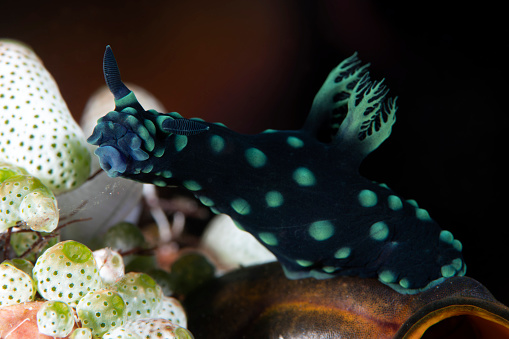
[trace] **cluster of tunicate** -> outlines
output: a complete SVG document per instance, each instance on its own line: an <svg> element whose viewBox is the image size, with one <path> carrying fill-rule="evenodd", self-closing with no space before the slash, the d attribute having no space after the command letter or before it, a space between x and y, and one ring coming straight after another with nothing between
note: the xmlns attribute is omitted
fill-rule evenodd
<svg viewBox="0 0 509 339"><path fill-rule="evenodd" d="M59 211L57 207L57 202L52 191L47 187L37 178L28 174L23 168L5 163L0 162L0 233L5 232L9 227L19 226L41 232L51 232L58 226Z"/></svg>
<svg viewBox="0 0 509 339"><path fill-rule="evenodd" d="M0 307L33 301L37 292L45 301L37 312L37 325L40 333L54 337L87 338L159 338L161 335L166 338L193 338L186 328L187 320L183 307L177 299L163 294L161 286L148 274L139 272L124 273L124 263L120 254L109 247L92 252L87 246L72 240L67 240L53 245L41 254L34 265L26 259L6 260L0 264Z"/></svg>

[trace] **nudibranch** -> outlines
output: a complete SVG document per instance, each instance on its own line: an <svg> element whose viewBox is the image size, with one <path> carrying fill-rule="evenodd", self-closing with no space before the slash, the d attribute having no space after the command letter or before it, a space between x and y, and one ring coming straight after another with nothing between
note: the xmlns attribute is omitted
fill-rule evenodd
<svg viewBox="0 0 509 339"><path fill-rule="evenodd" d="M100 118L88 143L100 146L95 150L102 168L112 177L118 176L159 186L182 186L193 192L200 201L214 212L230 215L238 227L252 234L276 256L290 280L311 277L322 279L340 275L374 277L402 293L416 293L436 285L450 277L464 275L466 267L461 254L462 244L448 231L442 230L425 209L420 208L413 200L404 200L385 185L376 183L362 177L358 172L361 161L390 135L395 119L396 99L386 97L389 91L382 81L371 81L366 65L362 65L356 54L341 62L330 74L313 101L310 114L301 130L283 131L270 130L254 135L239 134L218 123L211 123L198 119L187 119L176 113L163 113L143 109L132 92L123 83L110 46L105 51L103 67L106 82L115 99L115 110Z"/></svg>

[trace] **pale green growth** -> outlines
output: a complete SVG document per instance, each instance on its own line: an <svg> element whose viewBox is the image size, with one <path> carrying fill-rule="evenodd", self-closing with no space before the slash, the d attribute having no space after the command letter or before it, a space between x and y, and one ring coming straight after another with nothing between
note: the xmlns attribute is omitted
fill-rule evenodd
<svg viewBox="0 0 509 339"><path fill-rule="evenodd" d="M224 149L225 143L224 139L220 136L216 135L212 135L210 138L210 145L213 151L217 153L221 152Z"/></svg>
<svg viewBox="0 0 509 339"><path fill-rule="evenodd" d="M255 148L250 148L245 151L245 157L247 161L252 167L257 168L263 167L266 163L267 162L267 158L265 154L260 150Z"/></svg>
<svg viewBox="0 0 509 339"><path fill-rule="evenodd" d="M299 138L293 136L289 136L286 141L288 144L289 145L294 148L301 148L304 146L304 142Z"/></svg>
<svg viewBox="0 0 509 339"><path fill-rule="evenodd" d="M373 224L370 228L370 237L375 240L380 241L382 241L386 240L389 234L389 230L387 225L385 222L381 221Z"/></svg>
<svg viewBox="0 0 509 339"><path fill-rule="evenodd" d="M378 201L377 195L373 191L365 189L365 190L360 191L358 195L358 200L361 206L366 207L372 207L376 205Z"/></svg>
<svg viewBox="0 0 509 339"><path fill-rule="evenodd" d="M124 325L126 319L126 313L127 307L125 301L119 293L111 289L102 289L87 293L79 302L76 308L76 312L82 326L91 330L93 336L96 337L101 336L113 328Z"/></svg>
<svg viewBox="0 0 509 339"><path fill-rule="evenodd" d="M390 195L388 198L388 204L389 208L395 211L401 210L403 206L402 202L400 198L394 195Z"/></svg>
<svg viewBox="0 0 509 339"><path fill-rule="evenodd" d="M202 189L201 185L195 181L193 180L186 180L182 182L182 185L186 188L191 191L198 191Z"/></svg>
<svg viewBox="0 0 509 339"><path fill-rule="evenodd" d="M280 192L276 191L269 191L265 196L265 198L266 202L269 207L278 207L282 205L284 201L283 195Z"/></svg>
<svg viewBox="0 0 509 339"><path fill-rule="evenodd" d="M70 334L75 324L74 316L72 308L66 303L58 301L46 301L41 307L37 313L37 324L39 332L48 336L55 337L64 337Z"/></svg>
<svg viewBox="0 0 509 339"><path fill-rule="evenodd" d="M334 257L337 259L344 259L348 258L351 254L351 248L349 247L343 247L341 248L335 252Z"/></svg>
<svg viewBox="0 0 509 339"><path fill-rule="evenodd" d="M385 271L380 272L378 276L379 276L379 280L384 283L389 284L387 283L392 283L396 281L396 277L392 271L388 270L383 270Z"/></svg>
<svg viewBox="0 0 509 339"><path fill-rule="evenodd" d="M246 200L239 198L231 202L231 206L234 210L236 212L239 214L244 215L248 215L251 211L250 205L249 204Z"/></svg>
<svg viewBox="0 0 509 339"><path fill-rule="evenodd" d="M333 236L335 229L334 225L329 221L327 220L321 220L323 221L319 221L312 223L309 227L308 232L311 237L318 241L321 241L326 240Z"/></svg>
<svg viewBox="0 0 509 339"><path fill-rule="evenodd" d="M268 232L261 232L257 234L259 235L258 236L262 242L268 245L273 246L277 246L278 244L278 240L276 236L272 233Z"/></svg>
<svg viewBox="0 0 509 339"><path fill-rule="evenodd" d="M181 151L187 146L188 140L187 136L183 135L175 135L174 138L174 145L177 152L179 152Z"/></svg>
<svg viewBox="0 0 509 339"><path fill-rule="evenodd" d="M316 179L313 173L308 169L304 167L298 167L293 173L292 177L295 182L299 185L305 187L307 187L315 185L316 181Z"/></svg>

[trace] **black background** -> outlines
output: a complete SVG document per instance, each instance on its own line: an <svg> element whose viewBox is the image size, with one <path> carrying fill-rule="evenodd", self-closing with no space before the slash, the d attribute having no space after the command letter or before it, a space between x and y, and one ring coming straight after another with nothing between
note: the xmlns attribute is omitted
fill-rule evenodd
<svg viewBox="0 0 509 339"><path fill-rule="evenodd" d="M113 48L125 81L138 84L155 94L170 111L177 111L187 117L198 116L210 121L220 121L239 132L254 133L267 128L296 129L303 123L314 95L330 70L356 50L363 61L371 63L372 78L384 78L393 95L398 95L398 118L391 137L363 163L360 171L368 178L386 183L403 197L416 199L444 229L448 229L463 243L468 275L480 281L502 302L509 306L507 226L507 193L502 163L507 156L506 139L508 119L507 52L509 30L503 16L502 6L488 3L437 1L418 2L353 0L321 1L265 0L260 1L192 0L188 1L141 1L33 2L10 1L1 5L0 37L18 39L32 46L58 82L63 96L75 117L79 119L87 99L103 82L101 66L104 47L109 43Z"/></svg>

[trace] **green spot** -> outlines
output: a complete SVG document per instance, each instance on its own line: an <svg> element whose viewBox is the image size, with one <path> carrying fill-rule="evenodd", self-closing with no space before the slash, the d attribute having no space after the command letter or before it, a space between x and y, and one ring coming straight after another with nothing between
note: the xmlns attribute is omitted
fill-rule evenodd
<svg viewBox="0 0 509 339"><path fill-rule="evenodd" d="M268 245L273 246L277 246L278 244L278 240L274 234L269 232L262 232L258 234L258 235L261 241Z"/></svg>
<svg viewBox="0 0 509 339"><path fill-rule="evenodd" d="M297 262L296 263L300 266L304 267L308 267L312 265L314 263L311 261L299 259L295 261Z"/></svg>
<svg viewBox="0 0 509 339"><path fill-rule="evenodd" d="M404 278L399 281L400 286L404 288L404 289L408 289L410 287L410 283L408 279Z"/></svg>
<svg viewBox="0 0 509 339"><path fill-rule="evenodd" d="M136 109L132 107L126 107L120 111L123 113L134 114L138 113L137 112Z"/></svg>
<svg viewBox="0 0 509 339"><path fill-rule="evenodd" d="M149 152L153 151L153 150L155 146L155 142L153 138L150 134L148 130L144 126L140 124L136 129L136 133L144 142L144 146Z"/></svg>
<svg viewBox="0 0 509 339"><path fill-rule="evenodd" d="M152 181L153 184L159 187L166 187L167 185L165 181L163 180L159 180L157 179Z"/></svg>
<svg viewBox="0 0 509 339"><path fill-rule="evenodd" d="M448 244L452 244L452 243L454 239L453 235L450 231L444 230L443 230L440 232L439 239L442 241Z"/></svg>
<svg viewBox="0 0 509 339"><path fill-rule="evenodd" d="M373 224L370 229L370 237L375 240L379 241L383 241L386 240L389 234L389 230L387 225L385 222L381 221Z"/></svg>
<svg viewBox="0 0 509 339"><path fill-rule="evenodd" d="M385 270L380 273L379 274L379 280L384 283L394 283L396 279L396 278L393 272L389 270Z"/></svg>
<svg viewBox="0 0 509 339"><path fill-rule="evenodd" d="M420 220L426 221L430 221L431 219L431 218L427 210L421 208L417 208L416 211L416 217Z"/></svg>
<svg viewBox="0 0 509 339"><path fill-rule="evenodd" d="M324 221L318 221L311 224L308 230L309 235L313 238L318 241L321 241L329 239L334 233L335 229L331 222L326 220L322 220Z"/></svg>
<svg viewBox="0 0 509 339"><path fill-rule="evenodd" d="M455 275L456 271L452 265L445 265L441 267L441 273L443 277L447 278L451 277Z"/></svg>
<svg viewBox="0 0 509 339"><path fill-rule="evenodd" d="M209 198L204 196L200 196L199 199L202 204L208 207L214 206L214 202Z"/></svg>
<svg viewBox="0 0 509 339"><path fill-rule="evenodd" d="M289 136L287 139L287 143L292 147L296 148L300 148L304 146L304 142L300 139L296 137L292 136Z"/></svg>
<svg viewBox="0 0 509 339"><path fill-rule="evenodd" d="M403 205L402 202L400 198L394 195L390 195L388 198L388 202L389 208L395 211L402 209Z"/></svg>
<svg viewBox="0 0 509 339"><path fill-rule="evenodd" d="M416 200L412 199L408 199L410 200L407 200L407 204L408 203L416 208L418 208L419 207Z"/></svg>
<svg viewBox="0 0 509 339"><path fill-rule="evenodd" d="M332 266L325 266L321 269L325 272L328 273L332 273L336 271L336 267Z"/></svg>
<svg viewBox="0 0 509 339"><path fill-rule="evenodd" d="M184 149L187 145L188 140L187 136L183 135L175 135L174 143L176 151L179 152Z"/></svg>
<svg viewBox="0 0 509 339"><path fill-rule="evenodd" d="M273 129L267 129L261 132L262 133L273 133L278 132L277 130Z"/></svg>
<svg viewBox="0 0 509 339"><path fill-rule="evenodd" d="M147 164L147 166L142 169L141 172L146 173L150 173L153 169L154 166L151 164Z"/></svg>
<svg viewBox="0 0 509 339"><path fill-rule="evenodd" d="M231 206L237 213L242 215L246 215L250 213L250 207L249 203L246 200L239 198L232 201Z"/></svg>
<svg viewBox="0 0 509 339"><path fill-rule="evenodd" d="M155 135L156 133L156 128L154 124L151 120L145 119L144 122L144 124L147 129L151 135Z"/></svg>
<svg viewBox="0 0 509 339"><path fill-rule="evenodd" d="M344 259L349 257L351 253L351 249L348 247L343 247L341 248L335 252L334 257L337 259Z"/></svg>
<svg viewBox="0 0 509 339"><path fill-rule="evenodd" d="M306 186L311 186L315 185L316 181L314 174L308 169L304 167L298 167L293 173L292 179L293 177L293 179L298 185L308 187Z"/></svg>
<svg viewBox="0 0 509 339"><path fill-rule="evenodd" d="M172 176L172 172L169 170L165 170L162 172L162 176L165 178L171 178Z"/></svg>
<svg viewBox="0 0 509 339"><path fill-rule="evenodd" d="M234 225L240 230L245 231L244 227L237 221L235 220L233 220Z"/></svg>
<svg viewBox="0 0 509 339"><path fill-rule="evenodd" d="M278 207L282 205L284 200L284 199L281 193L277 191L269 191L265 196L266 202L269 207Z"/></svg>
<svg viewBox="0 0 509 339"><path fill-rule="evenodd" d="M224 139L220 136L216 135L212 135L210 139L210 145L213 151L217 153L221 152L224 149L225 143Z"/></svg>
<svg viewBox="0 0 509 339"><path fill-rule="evenodd" d="M254 148L250 148L245 151L245 157L247 161L252 167L257 168L263 167L266 163L267 162L267 158L265 154L261 151L258 149Z"/></svg>
<svg viewBox="0 0 509 339"><path fill-rule="evenodd" d="M202 189L201 185L195 181L193 180L185 180L187 181L183 181L182 184L184 187L191 191L197 191Z"/></svg>
<svg viewBox="0 0 509 339"><path fill-rule="evenodd" d="M217 215L220 214L222 213L217 209L214 207L209 207L212 212Z"/></svg>
<svg viewBox="0 0 509 339"><path fill-rule="evenodd" d="M459 240L455 239L455 241L454 239L452 243L453 249L454 247L457 251L461 252L462 250L462 244Z"/></svg>
<svg viewBox="0 0 509 339"><path fill-rule="evenodd" d="M457 258L453 260L451 264L454 269L459 270L460 270L463 264L463 263L462 259L458 258Z"/></svg>
<svg viewBox="0 0 509 339"><path fill-rule="evenodd" d="M365 189L360 192L358 196L358 200L362 207L372 207L376 205L378 200L376 195L373 191Z"/></svg>

